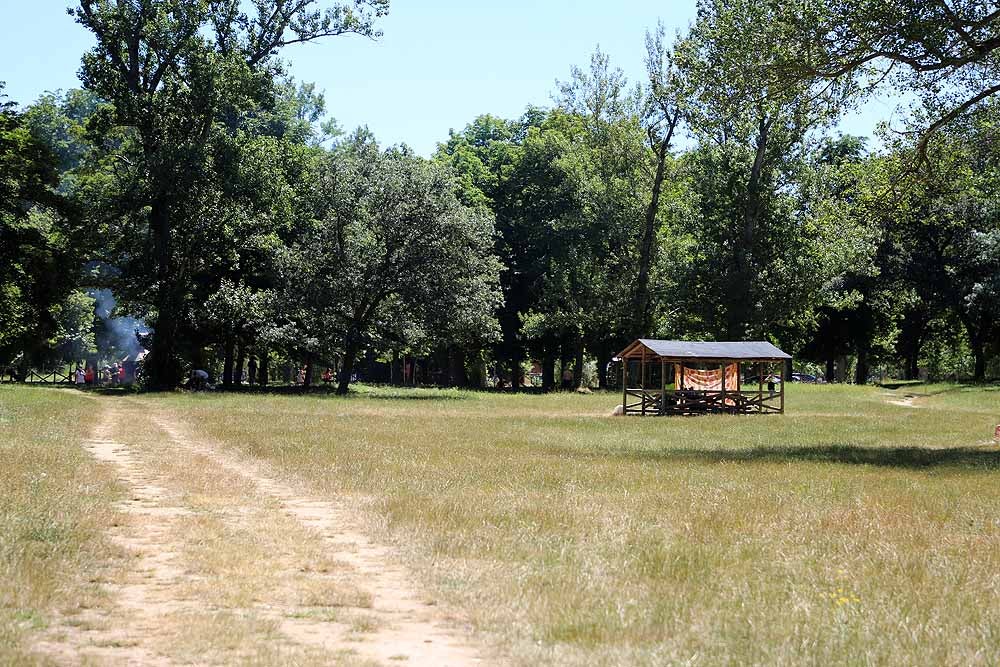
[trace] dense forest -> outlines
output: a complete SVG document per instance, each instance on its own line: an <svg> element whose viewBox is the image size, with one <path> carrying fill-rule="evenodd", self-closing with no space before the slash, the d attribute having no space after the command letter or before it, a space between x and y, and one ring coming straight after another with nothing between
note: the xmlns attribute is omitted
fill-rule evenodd
<svg viewBox="0 0 1000 667"><path fill-rule="evenodd" d="M429 159L402 145L385 147L366 128L345 132L326 118L325 100L313 85L296 81L279 58L285 46L353 33L376 37L388 0L337 5L317 0L131 0L81 0L70 12L97 43L82 59L79 88L20 103L0 99L0 365L15 371L104 363L146 347L142 379L147 388L174 388L195 368L209 369L225 385L276 377L276 367L307 366L307 383L325 368L335 368L338 392L383 366L391 379L447 384L520 386L533 363L543 388L553 388L566 367L578 380L606 387L613 355L634 337L721 340L770 340L795 356L797 367L840 381L868 382L878 374L985 379L1000 375L1000 104L1000 10L990 1L886 3L874 0L811 0L799 3L699 0L697 18L682 35L649 27L645 80L629 81L601 51L554 86L550 108L528 107L518 119L482 115L444 137ZM838 120L874 94L912 100L906 127L882 127L876 141L837 133Z"/></svg>

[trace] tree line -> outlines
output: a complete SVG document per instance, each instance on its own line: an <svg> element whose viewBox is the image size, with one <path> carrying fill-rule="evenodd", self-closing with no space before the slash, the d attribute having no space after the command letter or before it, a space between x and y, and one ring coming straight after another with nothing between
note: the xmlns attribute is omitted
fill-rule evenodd
<svg viewBox="0 0 1000 667"><path fill-rule="evenodd" d="M250 10L236 0L138 0L124 4L82 0L70 12L97 43L82 59L80 89L46 95L22 109L7 101L0 114L0 364L43 365L122 346L95 305L95 293L111 290L116 310L149 324L145 376L149 388L173 388L190 369L221 365L224 384L231 384L252 355L266 380L269 359L338 366L338 391L347 392L359 359L435 356L450 384L481 384L487 367L517 387L530 359L540 362L543 387L555 387L557 364L573 367L577 379L590 359L603 387L612 356L634 337L772 341L835 379L851 359L855 382L867 382L876 366L913 378L923 367L935 375L996 376L1000 357L1000 162L997 52L1000 14L991 3L883 3L872 0L817 0L801 3L701 0L690 28L672 39L660 25L646 35L646 77L631 83L601 51L555 86L553 104L508 120L485 114L444 138L428 159L403 146L383 147L364 127L347 134L325 116L325 100L313 85L295 82L278 57L285 46L353 33L375 37L388 0L332 5L315 0L258 0ZM840 118L870 96L888 92L916 100L905 128L882 128L880 145L835 132Z"/></svg>

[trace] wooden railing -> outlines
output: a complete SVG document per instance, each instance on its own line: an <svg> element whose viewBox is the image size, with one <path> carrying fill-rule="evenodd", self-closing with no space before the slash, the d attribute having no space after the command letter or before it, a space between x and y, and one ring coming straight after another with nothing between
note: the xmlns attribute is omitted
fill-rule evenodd
<svg viewBox="0 0 1000 667"><path fill-rule="evenodd" d="M31 369L22 381L27 384L49 384L72 383L71 378L67 375L57 371L43 372L38 372Z"/></svg>
<svg viewBox="0 0 1000 667"><path fill-rule="evenodd" d="M678 390L668 389L664 391L636 388L629 388L624 391L625 402L624 415L664 415L718 413L747 414L764 413L781 413L781 391L774 392L754 390L727 391L715 390Z"/></svg>

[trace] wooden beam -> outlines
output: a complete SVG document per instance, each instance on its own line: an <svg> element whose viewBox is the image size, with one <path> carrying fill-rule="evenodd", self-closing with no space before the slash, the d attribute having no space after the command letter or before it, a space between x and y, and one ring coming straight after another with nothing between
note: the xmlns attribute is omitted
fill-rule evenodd
<svg viewBox="0 0 1000 667"><path fill-rule="evenodd" d="M726 372L727 366L723 363L721 366L721 389L722 405L725 406L726 390Z"/></svg>
<svg viewBox="0 0 1000 667"><path fill-rule="evenodd" d="M742 366L740 362L736 362L737 367L736 380L736 388L739 398L736 400L740 401L742 397ZM736 406L739 407L739 404Z"/></svg>
<svg viewBox="0 0 1000 667"><path fill-rule="evenodd" d="M780 404L779 413L782 414L784 413L785 396L785 377L784 375L785 365L782 361L779 365L780 393Z"/></svg>
<svg viewBox="0 0 1000 667"><path fill-rule="evenodd" d="M629 362L627 358L621 356L622 368L622 378L623 400L622 402L623 416L627 415L627 405L628 385L627 378L628 364Z"/></svg>
<svg viewBox="0 0 1000 667"><path fill-rule="evenodd" d="M644 392L646 388L646 350L644 345L643 347L641 359L640 378L640 387ZM641 410L642 415L646 415L646 405L644 401Z"/></svg>
<svg viewBox="0 0 1000 667"><path fill-rule="evenodd" d="M759 403L761 407L761 412L763 412L763 389L764 367L764 362L758 362L758 385Z"/></svg>
<svg viewBox="0 0 1000 667"><path fill-rule="evenodd" d="M660 412L661 415L665 413L666 399L666 362L661 359L661 389Z"/></svg>

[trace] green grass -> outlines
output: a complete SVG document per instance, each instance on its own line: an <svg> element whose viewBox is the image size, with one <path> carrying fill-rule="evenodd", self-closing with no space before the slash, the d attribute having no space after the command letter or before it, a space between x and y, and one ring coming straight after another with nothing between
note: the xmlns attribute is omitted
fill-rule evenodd
<svg viewBox="0 0 1000 667"><path fill-rule="evenodd" d="M656 665L676 663L859 664L999 664L1000 653L1000 447L990 439L1000 418L1000 387L910 386L894 391L868 387L791 385L784 416L668 418L609 418L617 395L502 396L458 391L362 389L351 397L168 394L119 399L166 411L227 448L270 461L285 474L305 480L317 495L354 494L375 533L399 546L427 590L461 610L517 664ZM91 563L104 557L94 529L114 490L78 447L91 404L66 392L0 388L1 467L0 522L0 662L16 662L18 641L53 608L79 598ZM889 404L914 395L914 408Z"/></svg>
<svg viewBox="0 0 1000 667"><path fill-rule="evenodd" d="M1000 393L993 388L927 387L887 390L846 386L791 386L784 417L609 418L617 395L501 396L463 392L364 389L353 397L148 396L141 399L177 409L207 434L248 455L264 458L311 482L318 493L356 493L367 499L373 528L403 547L426 584L457 605L521 664L804 663L997 664L1000 653L1000 450L989 442L1000 415ZM920 391L913 409L886 403Z"/></svg>
<svg viewBox="0 0 1000 667"><path fill-rule="evenodd" d="M81 448L96 416L93 402L71 391L0 386L0 664L32 664L35 660L26 644L30 633L46 628L55 613L72 614L102 594L93 582L102 566L112 557L110 547L101 536L101 530L108 522L116 492L113 480Z"/></svg>

